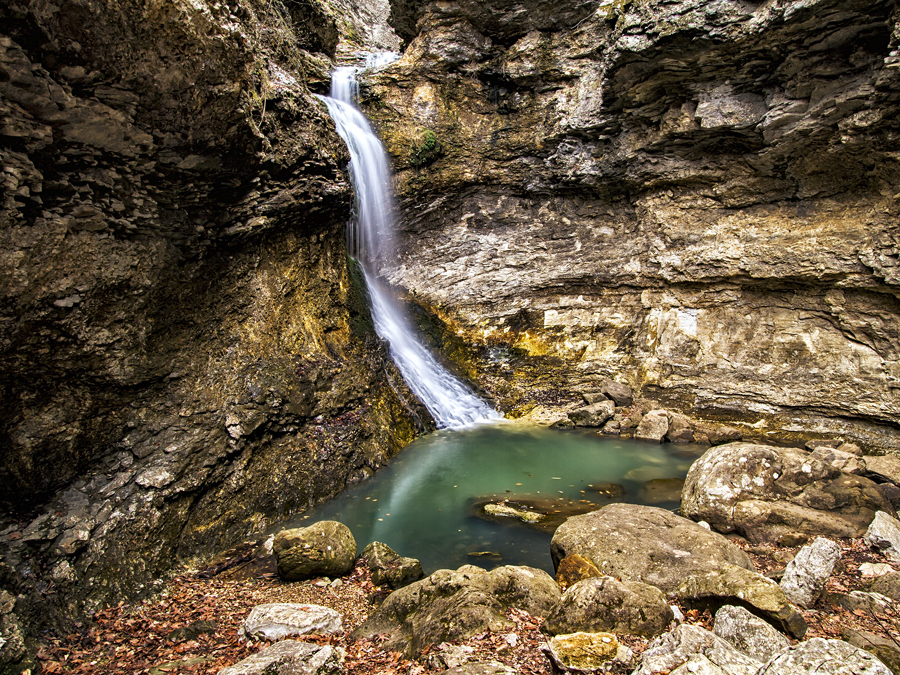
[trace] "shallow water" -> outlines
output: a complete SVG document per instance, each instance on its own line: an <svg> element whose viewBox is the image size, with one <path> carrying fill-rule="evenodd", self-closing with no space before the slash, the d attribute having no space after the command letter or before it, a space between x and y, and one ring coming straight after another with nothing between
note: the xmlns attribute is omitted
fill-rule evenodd
<svg viewBox="0 0 900 675"><path fill-rule="evenodd" d="M641 485L652 479L683 478L693 460L705 449L699 446L656 444L599 436L595 431L554 429L512 422L495 422L436 432L415 441L370 479L348 490L335 500L307 512L285 526L303 526L319 520L337 520L350 527L360 550L372 541L382 541L402 555L420 559L426 572L469 564L490 568L502 564L531 565L551 572L550 535L506 517L495 523L475 516L473 502L477 498L554 500L560 504L590 501L599 507L611 502L595 486L609 493L608 482L624 486L626 495L615 500L641 504ZM653 504L665 508L678 509L678 500ZM490 552L490 556L471 556Z"/></svg>

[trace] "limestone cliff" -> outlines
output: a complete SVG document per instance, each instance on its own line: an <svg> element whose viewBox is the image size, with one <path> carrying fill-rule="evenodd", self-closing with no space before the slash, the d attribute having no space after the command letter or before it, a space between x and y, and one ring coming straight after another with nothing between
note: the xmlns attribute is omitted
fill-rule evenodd
<svg viewBox="0 0 900 675"><path fill-rule="evenodd" d="M539 0L449 1L392 0L392 24L408 45L401 61L368 80L365 109L375 120L395 160L405 239L393 281L445 323L448 343L465 344L482 384L513 412L539 400L564 400L576 389L610 377L629 383L650 398L697 415L743 421L759 435L788 436L797 431L845 434L877 450L900 449L900 301L900 206L900 114L900 16L893 0L721 1L588 0L561 4Z"/></svg>
<svg viewBox="0 0 900 675"><path fill-rule="evenodd" d="M345 169L348 156L323 105L310 94L307 82L322 86L340 34L333 11L315 0L275 3L258 0L138 2L12 0L0 6L0 396L0 499L5 514L0 525L0 666L21 656L20 624L38 625L76 619L80 610L110 598L152 592L160 574L181 560L219 547L333 495L379 466L430 421L410 397L372 330L359 280L348 270L343 231L353 200Z"/></svg>

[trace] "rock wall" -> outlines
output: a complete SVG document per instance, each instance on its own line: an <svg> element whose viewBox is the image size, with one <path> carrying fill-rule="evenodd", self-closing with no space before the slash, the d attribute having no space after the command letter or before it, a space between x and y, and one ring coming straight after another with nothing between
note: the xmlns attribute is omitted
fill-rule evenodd
<svg viewBox="0 0 900 675"><path fill-rule="evenodd" d="M12 0L0 6L0 398L0 504L0 580L3 590L0 667L21 657L21 637L10 625L39 627L78 619L81 609L118 596L150 593L175 562L226 546L365 477L431 422L405 388L373 332L359 279L348 266L343 231L352 206L345 150L323 105L311 95L306 82L325 82L339 36L335 17L324 4L295 0L286 5L258 0L156 2L79 0L56 5L38 0Z"/></svg>
<svg viewBox="0 0 900 675"><path fill-rule="evenodd" d="M391 21L408 46L401 61L369 79L364 91L366 110L375 120L395 161L406 238L392 280L445 324L445 341L469 346L468 364L506 409L517 415L537 402L571 400L573 390L609 378L629 383L645 396L691 414L743 422L756 435L785 438L798 433L843 434L877 451L900 448L900 301L898 102L900 71L898 11L894 1L721 2L632 0L557 4L534 0L494 2L393 0Z"/></svg>

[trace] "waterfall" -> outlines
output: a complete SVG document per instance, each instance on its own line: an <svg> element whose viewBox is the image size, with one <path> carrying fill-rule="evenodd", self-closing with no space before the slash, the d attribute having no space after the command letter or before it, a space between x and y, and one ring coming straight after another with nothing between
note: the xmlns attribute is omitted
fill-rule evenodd
<svg viewBox="0 0 900 675"><path fill-rule="evenodd" d="M424 404L440 427L459 427L486 420L500 418L498 414L441 365L415 335L403 309L376 276L378 266L385 263L394 254L393 235L395 217L389 164L381 143L362 114L355 106L357 67L343 67L335 70L332 79L331 96L322 98L351 154L350 174L356 198L356 212L354 220L348 224L347 248L363 269L371 301L371 311L377 334L389 342L391 355L409 387ZM390 62L390 57L378 55L367 62L368 68Z"/></svg>

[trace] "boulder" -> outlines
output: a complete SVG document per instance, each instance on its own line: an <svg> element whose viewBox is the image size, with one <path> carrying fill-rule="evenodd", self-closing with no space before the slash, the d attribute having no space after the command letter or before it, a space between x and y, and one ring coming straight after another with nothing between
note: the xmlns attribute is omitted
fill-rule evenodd
<svg viewBox="0 0 900 675"><path fill-rule="evenodd" d="M518 608L535 616L546 617L562 595L554 580L544 571L528 567L505 566L489 571L468 565L455 570L439 570L428 577L393 592L386 599L353 634L354 639L387 633L383 648L415 655L427 646L447 641L463 640L488 629L501 630L511 626L505 615L509 608Z"/></svg>
<svg viewBox="0 0 900 675"><path fill-rule="evenodd" d="M872 481L842 472L798 448L784 448L746 443L733 443L711 448L690 467L682 495L682 513L695 520L704 520L720 532L737 532L754 543L777 541L785 535L860 537L878 510L890 511L891 507Z"/></svg>
<svg viewBox="0 0 900 675"><path fill-rule="evenodd" d="M244 622L240 631L241 637L262 637L269 640L276 641L288 636L297 635L316 634L335 635L343 632L341 615L335 610L320 605L288 603L269 603L254 607Z"/></svg>
<svg viewBox="0 0 900 675"><path fill-rule="evenodd" d="M793 607L780 587L773 581L755 572L733 565L725 563L719 569L702 574L690 576L681 583L676 592L678 598L689 604L712 605L716 607L726 604L739 605L749 607L773 622L782 629L799 639L805 635L807 627L802 614Z"/></svg>
<svg viewBox="0 0 900 675"><path fill-rule="evenodd" d="M794 558L788 563L781 581L780 586L791 602L805 608L811 608L819 598L824 590L825 586L841 556L841 546L830 540L820 537L813 542L803 547Z"/></svg>
<svg viewBox="0 0 900 675"><path fill-rule="evenodd" d="M602 574L590 560L578 554L573 554L564 558L560 563L556 571L556 581L560 588L564 591L571 586L582 580L592 578L604 576Z"/></svg>
<svg viewBox="0 0 900 675"><path fill-rule="evenodd" d="M742 607L731 605L725 605L716 612L713 628L713 633L728 642L738 650L750 657L764 663L783 649L791 645L791 641L768 623Z"/></svg>
<svg viewBox="0 0 900 675"><path fill-rule="evenodd" d="M601 387L601 391L605 396L614 401L616 407L627 407L633 405L633 391L629 386L610 380L605 380Z"/></svg>
<svg viewBox="0 0 900 675"><path fill-rule="evenodd" d="M842 640L828 640L821 638L813 638L807 641L799 643L784 650L770 660L758 671L759 675L892 675L887 667L873 655Z"/></svg>
<svg viewBox="0 0 900 675"><path fill-rule="evenodd" d="M579 632L570 634L557 635L549 640L545 652L557 668L563 672L570 671L580 672L591 671L607 666L617 660L628 659L630 650L619 643L616 636L608 633L586 632Z"/></svg>
<svg viewBox="0 0 900 675"><path fill-rule="evenodd" d="M603 400L568 413L568 417L576 426L583 427L602 427L607 421L613 417L615 406L614 402L609 400Z"/></svg>
<svg viewBox="0 0 900 675"><path fill-rule="evenodd" d="M356 557L357 547L351 531L344 525L335 521L322 521L304 528L282 530L275 537L273 544L278 573L285 580L301 580L316 576L340 576L348 573L352 570Z"/></svg>
<svg viewBox="0 0 900 675"><path fill-rule="evenodd" d="M843 639L852 645L874 655L894 673L900 672L900 650L894 641L871 632L854 630L847 628L842 633Z"/></svg>
<svg viewBox="0 0 900 675"><path fill-rule="evenodd" d="M723 426L713 425L703 428L711 445L715 446L734 442L741 441L743 437L743 432L733 427L722 425Z"/></svg>
<svg viewBox="0 0 900 675"><path fill-rule="evenodd" d="M875 516L865 534L864 539L866 544L882 552L889 558L896 561L900 561L900 521L885 512L879 511Z"/></svg>
<svg viewBox="0 0 900 675"><path fill-rule="evenodd" d="M684 480L680 478L666 478L664 479L656 479L650 480L642 484L638 492L638 498L641 502L652 505L670 502L679 502L684 483Z"/></svg>
<svg viewBox="0 0 900 675"><path fill-rule="evenodd" d="M420 560L401 556L383 542L373 542L364 549L361 555L367 562L368 567L372 574L373 583L377 585L386 584L395 589L405 586L424 577Z"/></svg>
<svg viewBox="0 0 900 675"><path fill-rule="evenodd" d="M857 475L864 475L868 469L865 460L861 457L854 454L837 449L819 447L810 453L810 457L820 460L829 465L843 472Z"/></svg>
<svg viewBox="0 0 900 675"><path fill-rule="evenodd" d="M669 422L667 414L664 410L653 410L644 415L637 427L634 433L634 438L638 440L642 440L660 443L664 440L669 427Z"/></svg>
<svg viewBox="0 0 900 675"><path fill-rule="evenodd" d="M660 508L630 504L611 504L591 513L570 518L558 528L551 541L551 555L556 567L565 556L577 553L589 559L603 574L627 581L637 581L655 586L665 592L674 591L685 577L715 570L727 562L750 570L754 567L747 554L719 534L710 531L691 521Z"/></svg>
<svg viewBox="0 0 900 675"><path fill-rule="evenodd" d="M891 571L886 574L880 575L873 581L870 590L895 600L900 600L900 572Z"/></svg>
<svg viewBox="0 0 900 675"><path fill-rule="evenodd" d="M606 632L653 637L663 632L675 617L665 597L658 588L640 582L620 581L608 576L604 576L581 581L567 589L545 620L541 630L551 635L582 632Z"/></svg>
<svg viewBox="0 0 900 675"><path fill-rule="evenodd" d="M342 650L329 646L291 640L286 640L275 644L255 654L219 671L218 675L342 675L344 671Z"/></svg>
<svg viewBox="0 0 900 675"><path fill-rule="evenodd" d="M895 484L900 485L900 458L895 455L874 456L870 455L866 455L862 457L865 462L867 474L875 476L880 479Z"/></svg>
<svg viewBox="0 0 900 675"><path fill-rule="evenodd" d="M848 594L842 593L834 593L828 594L826 599L832 604L843 608L852 612L860 610L867 613L881 613L886 611L892 604L892 599L877 592L868 592L856 590Z"/></svg>
<svg viewBox="0 0 900 675"><path fill-rule="evenodd" d="M670 415L668 430L666 436L666 440L671 443L693 443L695 439L691 423L687 417L679 414Z"/></svg>
<svg viewBox="0 0 900 675"><path fill-rule="evenodd" d="M729 675L756 675L761 663L734 648L731 644L702 627L689 624L681 624L671 631L654 639L643 653L638 667L631 675L653 675L663 672L673 672L695 655L703 656L708 663ZM701 661L701 666L706 667L706 671L720 675L714 670L710 671L706 663ZM681 672L686 675L690 670Z"/></svg>

